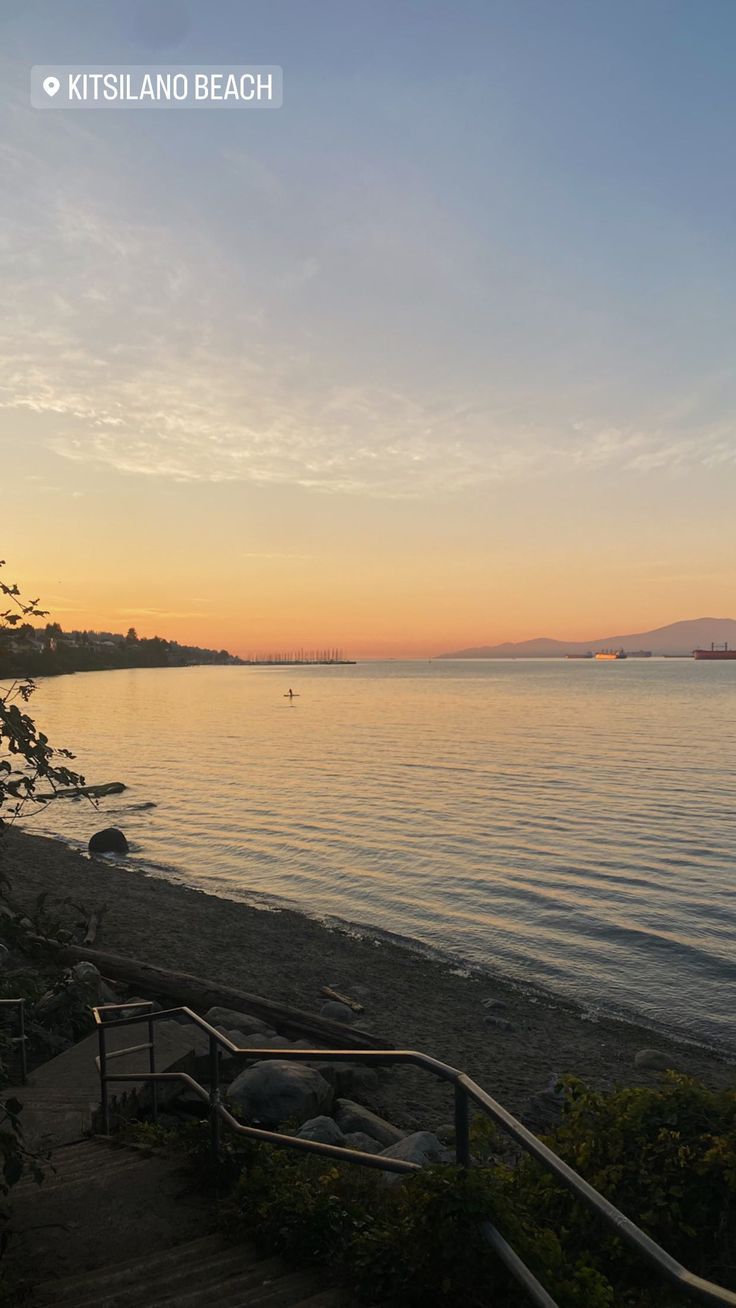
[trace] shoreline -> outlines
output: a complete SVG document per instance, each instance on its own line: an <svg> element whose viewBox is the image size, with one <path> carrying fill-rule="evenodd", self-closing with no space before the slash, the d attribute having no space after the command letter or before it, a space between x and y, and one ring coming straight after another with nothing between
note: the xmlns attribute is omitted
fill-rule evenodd
<svg viewBox="0 0 736 1308"><path fill-rule="evenodd" d="M436 965L451 975L466 976L515 993L520 1001L566 1011L583 1021L596 1023L610 1021L647 1033L656 1041L664 1041L667 1047L688 1048L736 1065L736 1046L705 1039L698 1039L684 1029L648 1018L624 1007L604 1007L591 1001L587 1003L527 978L517 977L496 969L491 964L470 959L452 951L374 924L360 922L302 907L290 899L266 892L231 889L215 890L186 876L175 864L150 862L131 851L131 855L115 856L110 862L102 860L105 866L114 867L126 874L160 880L237 906L242 905L260 913L290 913L310 921L330 932L380 945L388 945ZM83 842L47 832L39 832L42 838L61 843L85 861L101 861L89 855Z"/></svg>
<svg viewBox="0 0 736 1308"><path fill-rule="evenodd" d="M656 1072L633 1066L636 1051L653 1048L671 1055L675 1068L715 1088L736 1085L736 1054L689 1042L687 1035L667 1034L626 1018L584 1011L572 1001L434 952L429 947L337 919L333 925L287 906L256 907L147 872L88 857L61 840L13 828L0 841L0 871L11 880L10 898L28 912L42 891L60 900L68 896L91 910L107 906L94 947L207 978L318 1013L325 998L319 993L324 984L359 999L366 1007L358 1022L400 1047L420 1049L467 1072L512 1112L524 1114L529 1100L542 1091L553 1076L572 1074L601 1090L617 1084L653 1086L660 1080ZM426 1126L446 1120L450 1108L446 1088L414 1072L401 1073L401 1094L393 1087L394 1102L383 1105L399 1124ZM57 915L71 923L79 916L72 908L58 908Z"/></svg>

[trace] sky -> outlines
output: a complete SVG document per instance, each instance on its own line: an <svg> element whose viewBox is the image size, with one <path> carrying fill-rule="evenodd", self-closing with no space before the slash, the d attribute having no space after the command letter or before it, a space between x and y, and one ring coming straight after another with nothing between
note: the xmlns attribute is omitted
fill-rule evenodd
<svg viewBox="0 0 736 1308"><path fill-rule="evenodd" d="M542 635L583 640L703 615L736 616L733 512L736 459L735 5L732 0L114 0L0 0L0 551L9 573L66 627L128 628L247 654L297 646L340 646L353 657L429 656L449 649ZM281 109L32 109L29 97L33 64L282 65L285 103Z"/></svg>

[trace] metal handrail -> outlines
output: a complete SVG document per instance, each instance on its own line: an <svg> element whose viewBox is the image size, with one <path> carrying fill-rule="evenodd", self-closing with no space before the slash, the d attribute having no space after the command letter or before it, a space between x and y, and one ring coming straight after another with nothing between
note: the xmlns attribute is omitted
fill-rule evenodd
<svg viewBox="0 0 736 1308"><path fill-rule="evenodd" d="M108 1019L103 1014L144 1005L110 1004L93 1008L100 1050L96 1063L100 1074L102 1129L109 1131L109 1107L107 1086L110 1081L151 1082L182 1080L209 1104L211 1143L215 1156L219 1149L221 1120L237 1133L284 1147L301 1149L385 1171L404 1172L419 1170L416 1164L265 1131L238 1123L220 1101L220 1050L251 1059L280 1059L288 1061L359 1062L375 1066L401 1064L416 1066L453 1085L455 1094L455 1149L458 1166L470 1166L469 1121L470 1100L605 1222L615 1233L680 1292L703 1303L736 1308L736 1294L693 1273L676 1260L576 1172L465 1073L429 1055L413 1050L350 1050L242 1048L186 1006L153 1012L128 1017ZM183 1015L208 1035L210 1056L210 1092L184 1073L156 1073L155 1068L154 1028L156 1021ZM107 1069L106 1030L148 1021L151 1067L149 1073L108 1074ZM540 1308L557 1308L551 1298L491 1223L482 1223L483 1232L501 1260Z"/></svg>
<svg viewBox="0 0 736 1308"><path fill-rule="evenodd" d="M19 1045L20 1051L21 1073L21 1082L24 1086L27 1082L27 1057L26 1044L28 1038L25 1029L25 998L10 998L8 999L0 999L0 1006L15 1006L18 1010L18 1036L10 1038L12 1043Z"/></svg>

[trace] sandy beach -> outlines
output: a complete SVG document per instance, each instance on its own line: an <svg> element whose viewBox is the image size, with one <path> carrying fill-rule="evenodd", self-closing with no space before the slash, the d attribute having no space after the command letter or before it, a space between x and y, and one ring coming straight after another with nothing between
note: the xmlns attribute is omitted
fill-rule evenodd
<svg viewBox="0 0 736 1308"><path fill-rule="evenodd" d="M168 968L187 972L318 1012L324 1000L319 991L326 984L360 1000L366 1008L360 1024L400 1046L428 1052L466 1071L513 1112L524 1114L531 1096L543 1089L553 1074L575 1074L600 1089L617 1084L657 1084L657 1074L634 1067L635 1052L653 1048L671 1053L673 1066L715 1088L736 1084L736 1067L717 1053L674 1042L628 1022L586 1016L571 1005L522 993L502 978L487 972L459 975L447 964L398 944L327 927L293 910L264 911L80 854L59 841L13 830L0 841L0 871L12 882L11 899L27 910L44 890L61 901L66 896L92 910L106 906L95 947ZM435 1125L448 1119L450 1106L447 1088L413 1072L401 1072L385 1090L383 1108L401 1125ZM72 924L80 915L67 906L58 914ZM484 1001L497 1000L490 1023Z"/></svg>

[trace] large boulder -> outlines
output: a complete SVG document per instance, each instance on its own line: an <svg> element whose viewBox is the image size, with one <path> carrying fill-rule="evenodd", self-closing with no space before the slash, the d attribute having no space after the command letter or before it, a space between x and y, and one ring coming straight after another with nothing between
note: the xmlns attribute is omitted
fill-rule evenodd
<svg viewBox="0 0 736 1308"><path fill-rule="evenodd" d="M88 842L88 850L93 853L127 853L129 849L129 844L123 832L116 828L108 828L95 833Z"/></svg>
<svg viewBox="0 0 736 1308"><path fill-rule="evenodd" d="M302 1063L276 1059L258 1062L235 1078L227 1092L228 1099L249 1120L272 1126L291 1120L301 1124L328 1111L331 1106L333 1094L331 1087L318 1071Z"/></svg>
<svg viewBox="0 0 736 1308"><path fill-rule="evenodd" d="M345 1139L343 1133L333 1119L328 1116L322 1115L304 1123L294 1134L299 1138L336 1146L342 1146Z"/></svg>
<svg viewBox="0 0 736 1308"><path fill-rule="evenodd" d="M338 1125L345 1134L362 1132L374 1139L385 1148L394 1145L403 1139L404 1133L390 1123L386 1121L370 1110L353 1101L341 1098L337 1100L335 1116Z"/></svg>
<svg viewBox="0 0 736 1308"><path fill-rule="evenodd" d="M423 1167L434 1163L451 1161L452 1155L442 1144L435 1134L427 1131L419 1131L408 1136L392 1146L381 1151L381 1157L399 1159L411 1162ZM384 1174L384 1179L389 1183L393 1183L402 1178L400 1173L389 1172Z"/></svg>
<svg viewBox="0 0 736 1308"><path fill-rule="evenodd" d="M260 1032L266 1035L272 1036L276 1034L274 1028L258 1017L225 1007L216 1006L209 1009L204 1015L204 1020L218 1028L225 1028L230 1032L237 1032L248 1035Z"/></svg>
<svg viewBox="0 0 736 1308"><path fill-rule="evenodd" d="M362 1152L373 1153L377 1154L382 1152L382 1147L380 1143L363 1131L347 1133L344 1137L344 1146Z"/></svg>
<svg viewBox="0 0 736 1308"><path fill-rule="evenodd" d="M273 1056L277 1057L279 1052L302 1046L274 1033L266 1034L259 1032L249 1035L243 1035L240 1031L217 1025L216 1029L242 1051L261 1051L254 1055L242 1054L231 1054L228 1050L221 1049L221 1079L230 1080L246 1066L255 1066L257 1062L263 1060L265 1050L273 1051ZM209 1053L198 1058L196 1065L196 1074L206 1079L209 1073Z"/></svg>

